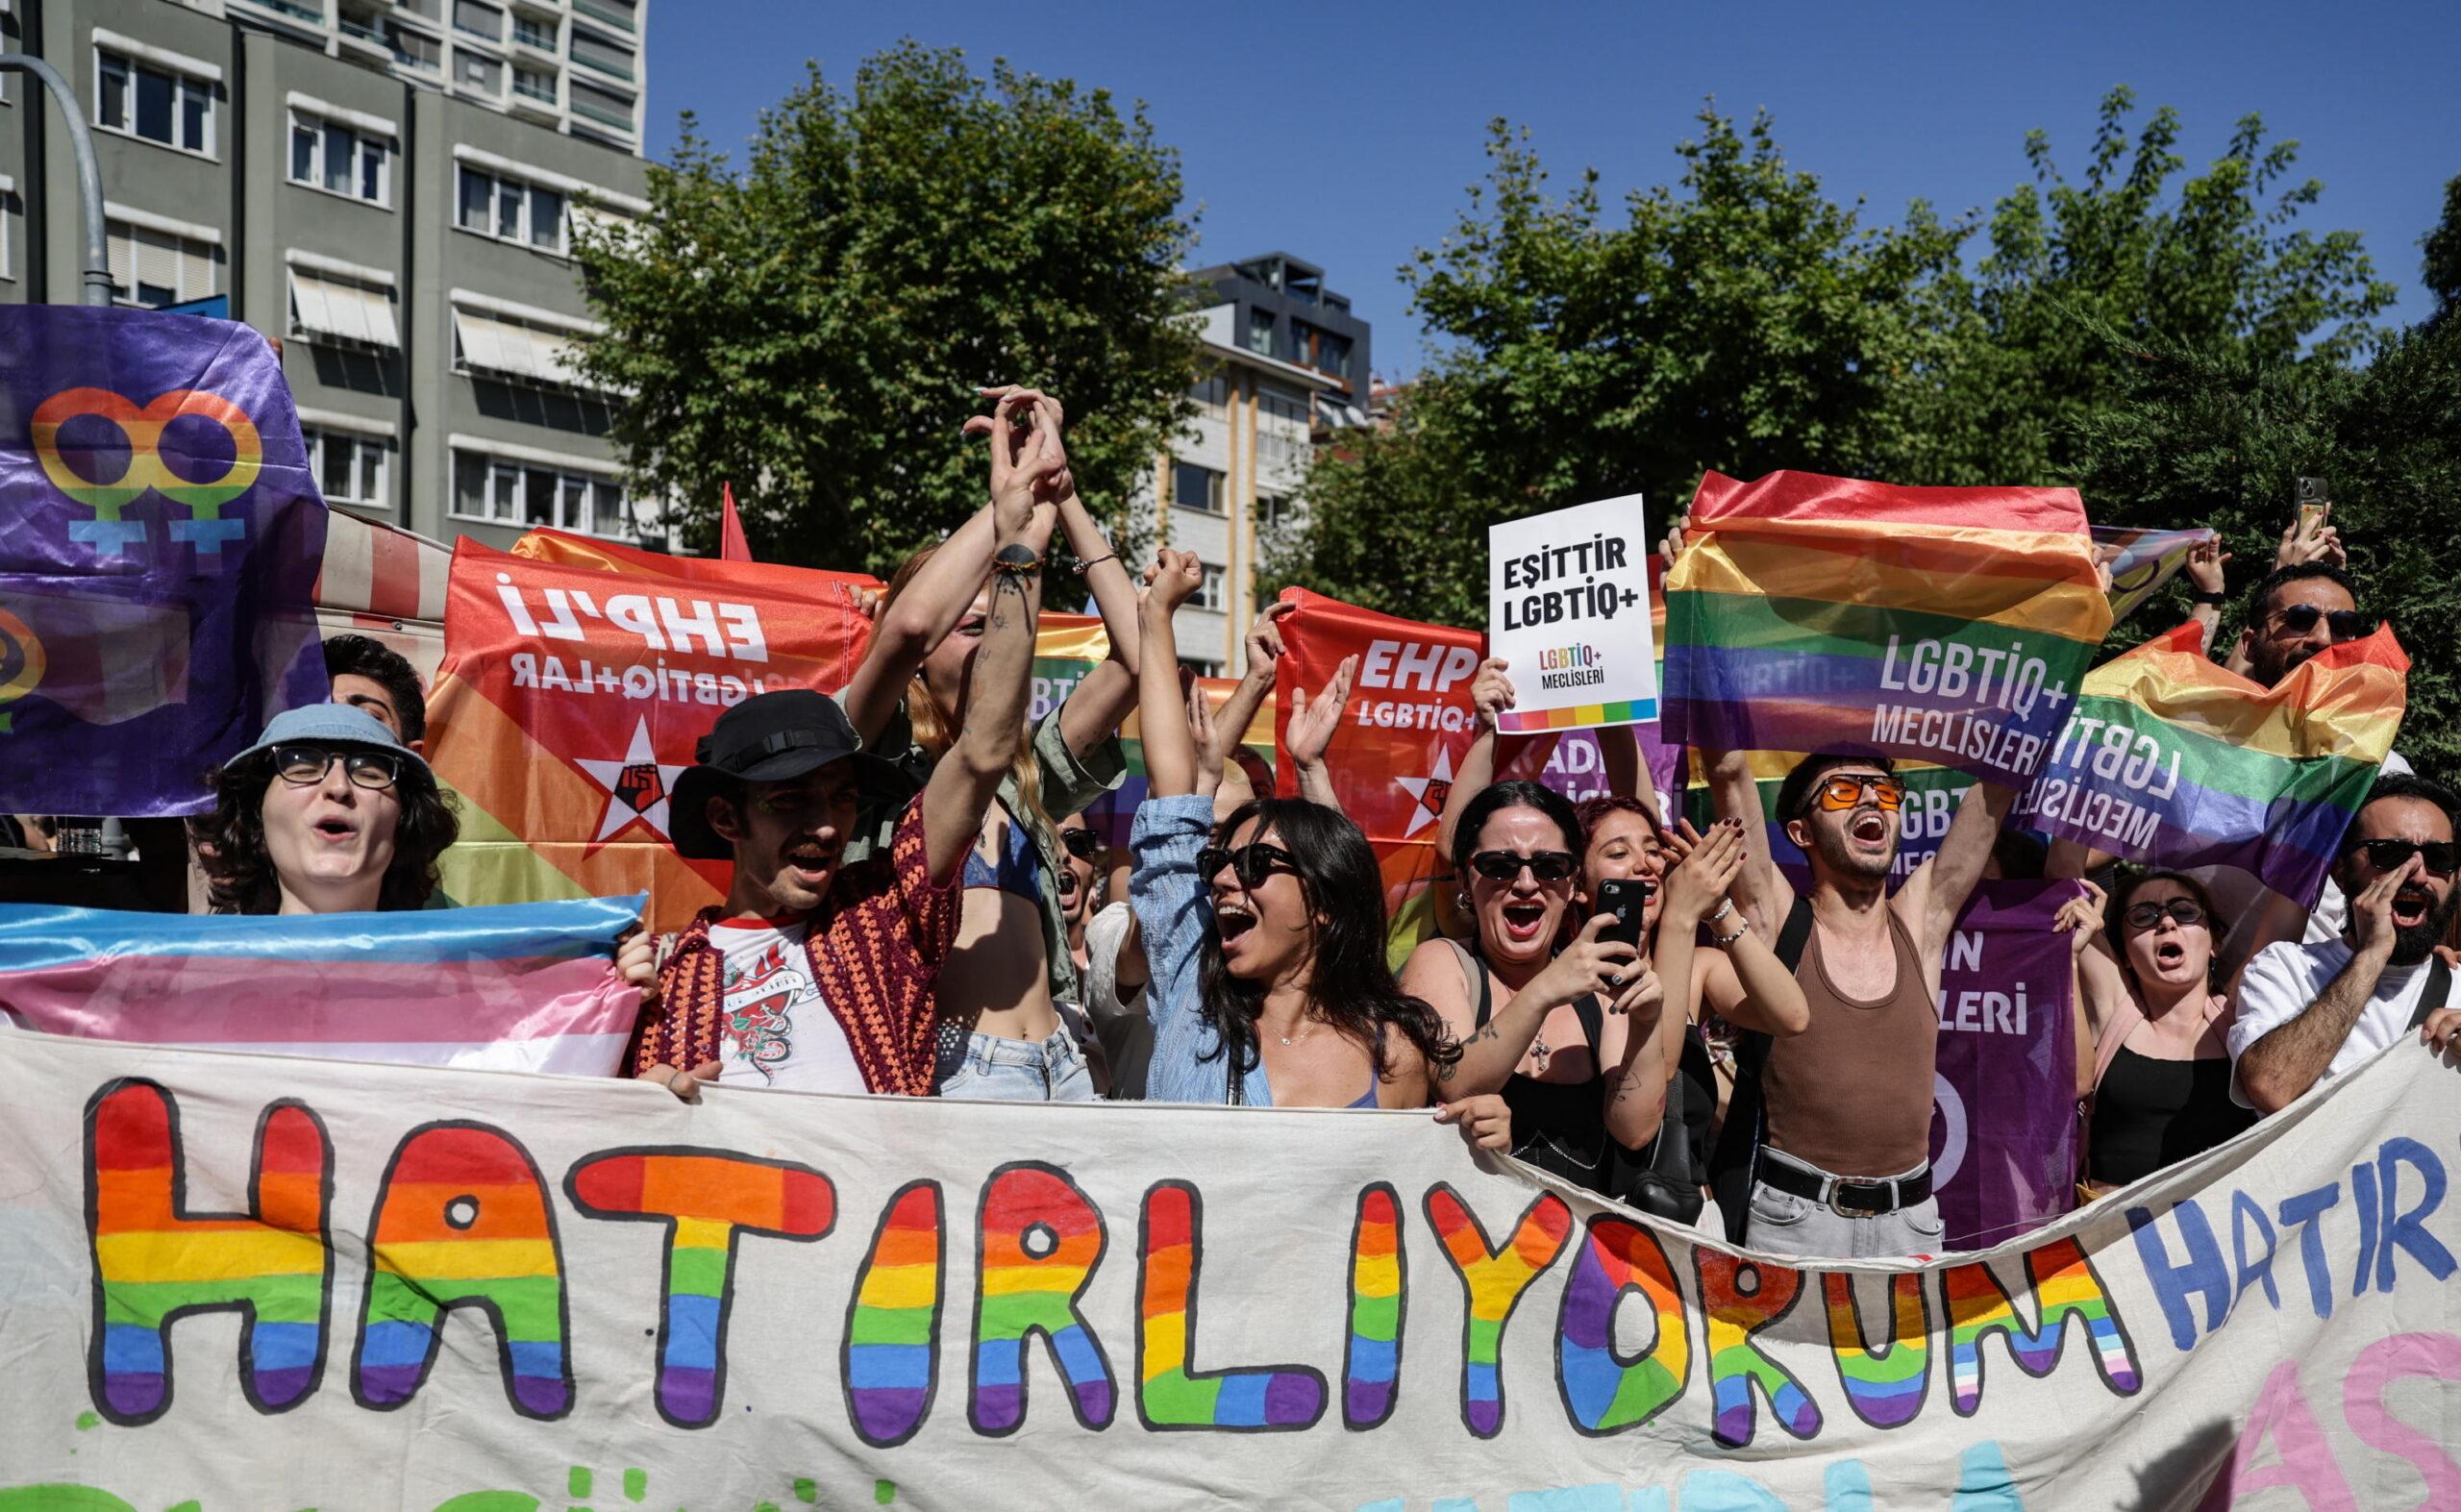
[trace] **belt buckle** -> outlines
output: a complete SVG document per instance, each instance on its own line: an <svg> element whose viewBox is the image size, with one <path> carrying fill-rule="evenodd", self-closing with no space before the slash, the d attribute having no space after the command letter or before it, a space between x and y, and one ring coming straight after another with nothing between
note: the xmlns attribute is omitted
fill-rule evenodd
<svg viewBox="0 0 2461 1512"><path fill-rule="evenodd" d="M1839 1179L1832 1182L1828 1205L1842 1216L1879 1216L1894 1210L1895 1204L1895 1181L1853 1181ZM1855 1199L1868 1197L1868 1204Z"/></svg>

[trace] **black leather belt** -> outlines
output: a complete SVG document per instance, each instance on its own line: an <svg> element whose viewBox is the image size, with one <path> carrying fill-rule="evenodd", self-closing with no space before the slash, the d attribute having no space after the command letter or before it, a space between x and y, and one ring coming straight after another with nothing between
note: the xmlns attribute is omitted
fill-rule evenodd
<svg viewBox="0 0 2461 1512"><path fill-rule="evenodd" d="M1911 1207L1927 1200L1931 1194L1932 1175L1929 1167L1910 1177L1877 1180L1859 1180L1816 1175L1778 1160L1763 1159L1755 1174L1757 1179L1777 1191L1826 1204L1842 1215L1877 1216Z"/></svg>

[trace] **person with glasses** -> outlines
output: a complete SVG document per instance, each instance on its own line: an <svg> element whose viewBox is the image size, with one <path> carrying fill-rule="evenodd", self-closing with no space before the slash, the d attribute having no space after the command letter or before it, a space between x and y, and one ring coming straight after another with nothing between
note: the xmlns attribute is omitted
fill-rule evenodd
<svg viewBox="0 0 2461 1512"><path fill-rule="evenodd" d="M437 859L459 835L459 819L423 758L404 745L391 729L364 712L337 703L286 710L269 723L260 739L208 777L215 806L190 824L214 913L290 914L406 910L424 908L437 885Z"/></svg>
<svg viewBox="0 0 2461 1512"><path fill-rule="evenodd" d="M2228 933L2204 884L2182 872L2159 870L2127 875L2110 894L2106 928L2103 891L2089 881L2085 896L2063 905L2054 927L2071 931L2076 963L2076 1057L2080 1104L2086 1111L2083 1183L2097 1192L2117 1188L2219 1145L2251 1126L2254 1117L2230 1097L2230 1000L2217 988L2218 948Z"/></svg>
<svg viewBox="0 0 2461 1512"><path fill-rule="evenodd" d="M2233 1098L2262 1113L2275 1112L2296 1101L2323 1078L2346 1071L2426 1022L2449 1003L2450 972L2435 954L2461 901L2455 886L2455 824L2461 802L2439 783L2411 775L2380 775L2343 840L2332 877L2350 901L2342 937L2321 942L2282 942L2260 952L2242 975L2228 1045L2235 1068Z"/></svg>
<svg viewBox="0 0 2461 1512"><path fill-rule="evenodd" d="M1193 554L1163 550L1141 603L1140 726L1151 792L1132 822L1131 895L1151 974L1146 1001L1155 1037L1146 1091L1149 1101L1281 1106L1415 1108L1437 1100L1461 1053L1429 1005L1404 991L1386 962L1382 880L1366 835L1338 809L1305 799L1253 798L1217 822L1198 742L1179 679L1172 615L1201 585L1204 570ZM1485 1149L1509 1140L1508 1111L1498 1098L1443 1103L1437 1113ZM1303 691L1295 701L1294 727L1339 718L1339 699L1324 695L1309 704Z"/></svg>
<svg viewBox="0 0 2461 1512"><path fill-rule="evenodd" d="M1995 841L2018 794L2013 788L1978 781L1967 792L1938 850L1891 891L1905 791L1889 759L1852 753L1815 753L1797 763L1779 787L1776 814L1809 866L1811 889L1800 897L1773 855L1756 782L1743 753L1703 752L1716 814L1740 826L1746 852L1733 895L1751 929L1791 963L1809 1008L1805 1029L1754 1050L1722 1145L1745 1157L1718 1162L1722 1170L1751 1173L1729 1195L1749 1204L1745 1233L1752 1248L1782 1253L1853 1258L1936 1252L1943 1233L1928 1160L1942 970L1953 925L1992 859ZM1740 1122L1753 1100L1757 1136Z"/></svg>

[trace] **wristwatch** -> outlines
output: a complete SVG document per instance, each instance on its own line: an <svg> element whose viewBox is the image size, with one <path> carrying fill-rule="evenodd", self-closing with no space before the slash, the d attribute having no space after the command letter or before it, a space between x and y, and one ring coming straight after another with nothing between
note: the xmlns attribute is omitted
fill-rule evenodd
<svg viewBox="0 0 2461 1512"><path fill-rule="evenodd" d="M2208 592L2192 588L2188 596L2192 605L2219 607L2225 603L2226 593L2219 591Z"/></svg>

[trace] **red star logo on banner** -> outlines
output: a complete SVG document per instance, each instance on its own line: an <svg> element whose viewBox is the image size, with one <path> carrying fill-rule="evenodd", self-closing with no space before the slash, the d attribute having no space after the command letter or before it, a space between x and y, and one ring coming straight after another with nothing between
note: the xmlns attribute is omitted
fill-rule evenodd
<svg viewBox="0 0 2461 1512"><path fill-rule="evenodd" d="M657 762L644 719L637 722L625 756L618 760L579 758L572 763L609 795L592 844L605 843L636 823L645 827L660 841L668 840L669 799L674 783L687 766Z"/></svg>

